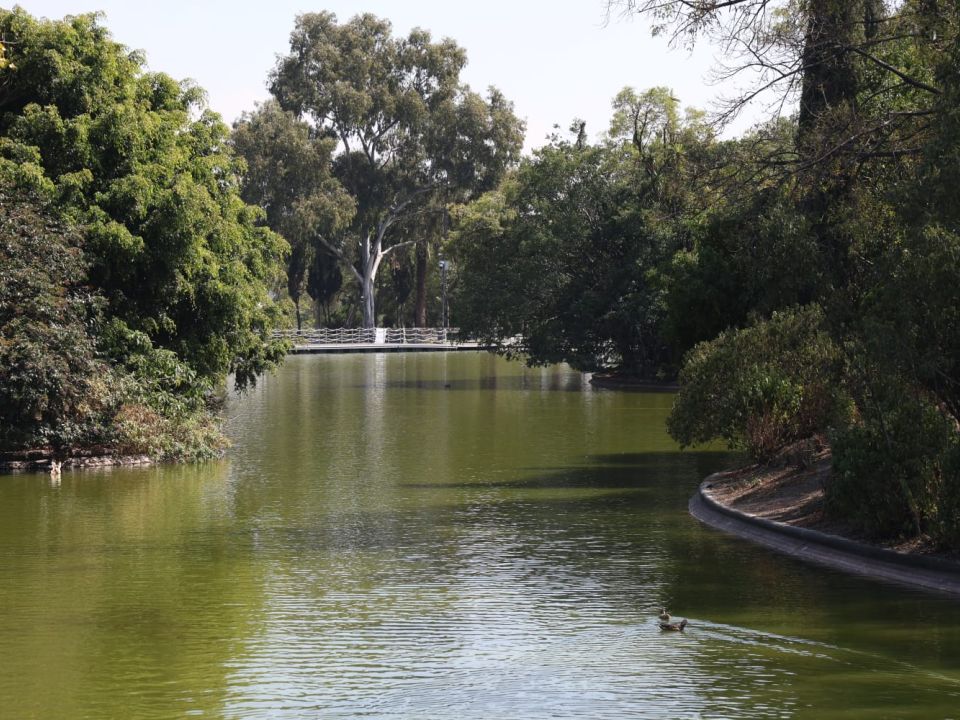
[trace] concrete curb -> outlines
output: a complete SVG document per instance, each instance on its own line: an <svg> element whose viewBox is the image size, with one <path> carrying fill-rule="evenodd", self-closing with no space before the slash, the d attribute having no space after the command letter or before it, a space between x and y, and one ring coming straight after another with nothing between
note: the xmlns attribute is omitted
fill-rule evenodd
<svg viewBox="0 0 960 720"><path fill-rule="evenodd" d="M882 580L960 596L960 564L943 559L909 555L860 543L844 538L769 520L736 510L720 503L711 497L709 490L722 474L708 476L690 501L688 510L695 518L712 527L805 561Z"/></svg>

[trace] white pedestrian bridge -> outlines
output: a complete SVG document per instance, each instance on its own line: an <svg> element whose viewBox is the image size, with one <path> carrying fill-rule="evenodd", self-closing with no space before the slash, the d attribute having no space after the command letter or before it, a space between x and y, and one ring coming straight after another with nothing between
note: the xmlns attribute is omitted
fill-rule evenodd
<svg viewBox="0 0 960 720"><path fill-rule="evenodd" d="M474 341L460 341L457 328L318 328L297 330L278 330L273 332L273 338L289 340L292 345L290 352L295 354L308 353L384 352L438 351L477 350L485 347Z"/></svg>

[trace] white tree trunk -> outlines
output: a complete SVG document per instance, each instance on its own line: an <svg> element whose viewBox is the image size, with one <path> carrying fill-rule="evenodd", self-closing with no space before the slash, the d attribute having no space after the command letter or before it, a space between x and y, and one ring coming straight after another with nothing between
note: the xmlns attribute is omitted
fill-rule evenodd
<svg viewBox="0 0 960 720"><path fill-rule="evenodd" d="M396 220L396 214L391 214L377 226L375 238L368 234L360 241L361 271L357 269L342 252L322 239L320 241L342 264L352 272L360 284L363 315L363 328L372 328L376 326L374 282L381 261L389 252L398 248L410 245L412 241L401 242L383 249L384 238L388 229ZM407 205L409 201L402 205L401 209Z"/></svg>
<svg viewBox="0 0 960 720"><path fill-rule="evenodd" d="M374 277L372 272L365 272L362 282L363 328L374 328L376 319L375 312Z"/></svg>

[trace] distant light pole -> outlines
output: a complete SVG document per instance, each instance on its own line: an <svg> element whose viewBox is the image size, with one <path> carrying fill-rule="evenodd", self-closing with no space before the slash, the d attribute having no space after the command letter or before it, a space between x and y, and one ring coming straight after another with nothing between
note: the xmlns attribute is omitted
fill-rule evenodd
<svg viewBox="0 0 960 720"><path fill-rule="evenodd" d="M442 301L441 324L442 328L446 329L447 325L447 309L446 286L446 275L449 262L446 260L441 258L439 261L439 265L441 273L441 297Z"/></svg>

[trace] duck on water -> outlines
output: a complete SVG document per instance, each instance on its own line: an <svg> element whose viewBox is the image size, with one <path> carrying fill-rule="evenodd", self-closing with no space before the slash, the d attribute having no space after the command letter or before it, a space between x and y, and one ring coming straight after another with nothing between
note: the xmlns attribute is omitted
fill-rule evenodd
<svg viewBox="0 0 960 720"><path fill-rule="evenodd" d="M666 631L683 631L689 622L685 618L677 622L671 622L672 618L670 614L665 608L661 608L659 616L658 615L660 629Z"/></svg>

